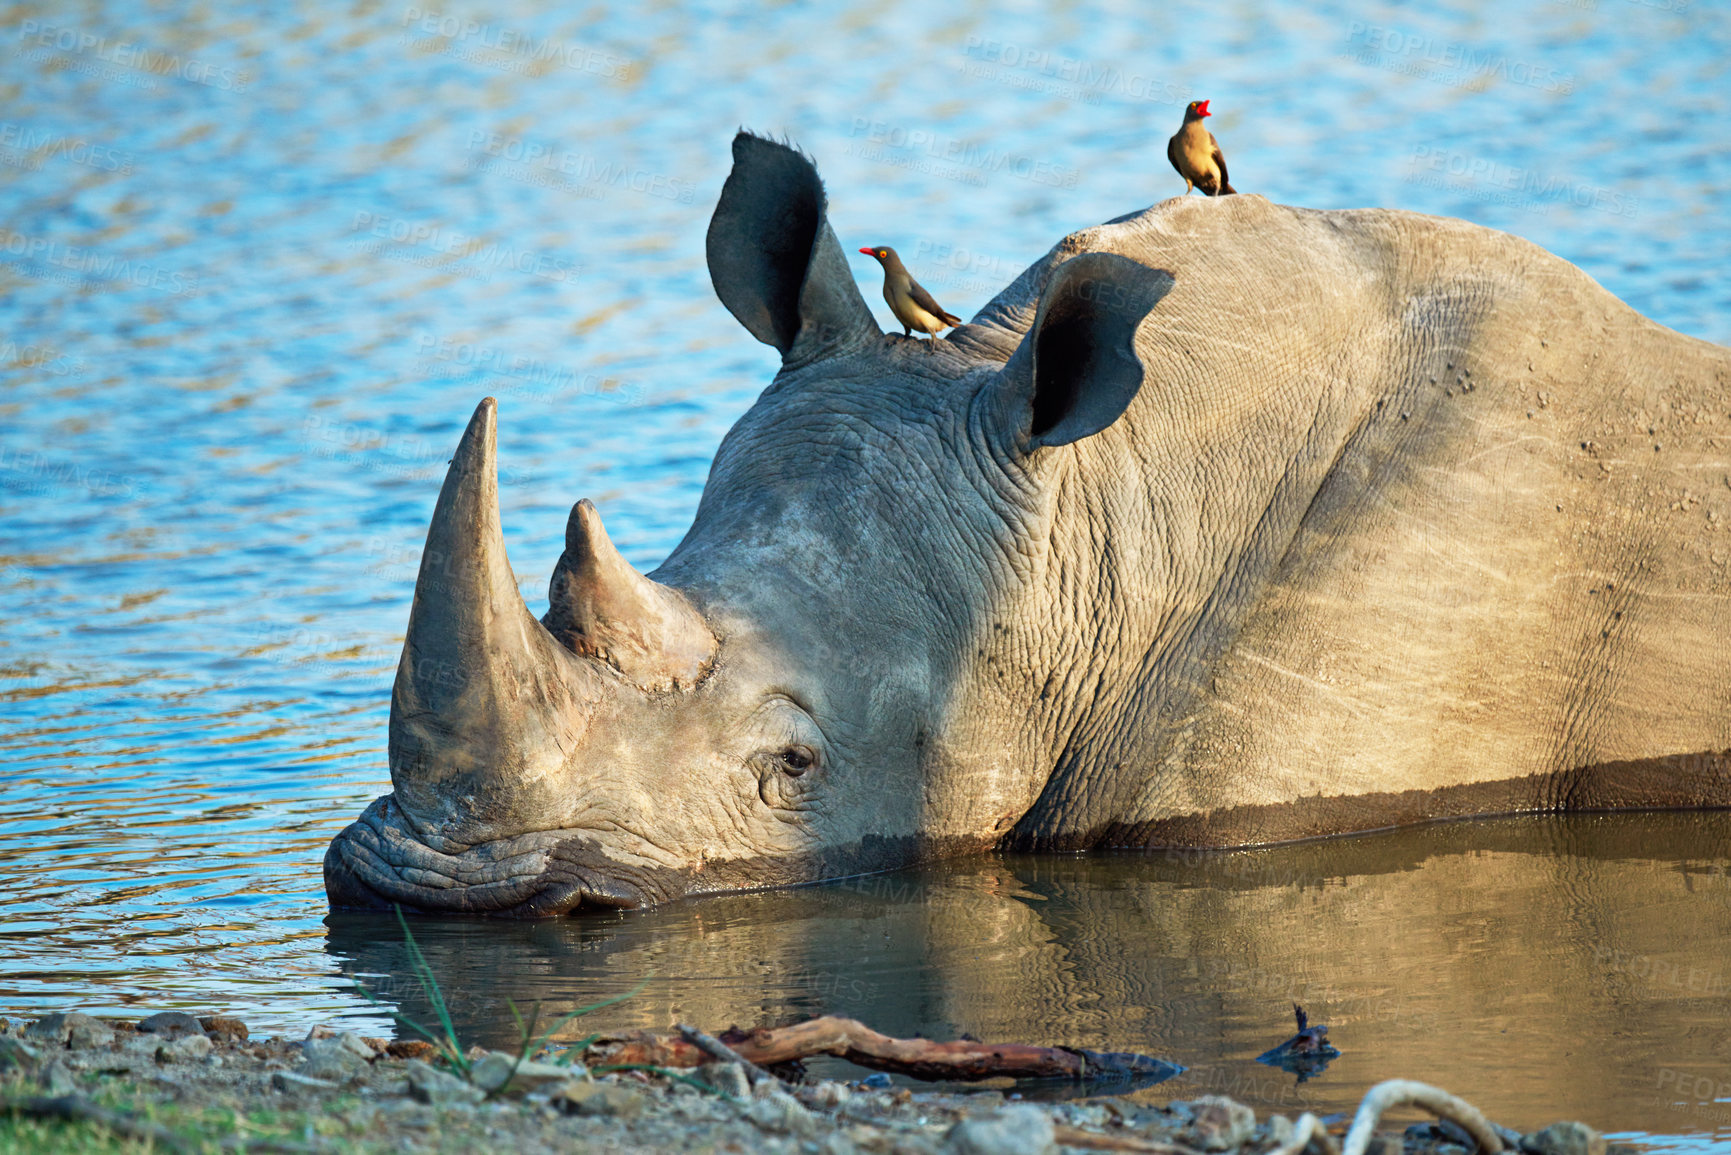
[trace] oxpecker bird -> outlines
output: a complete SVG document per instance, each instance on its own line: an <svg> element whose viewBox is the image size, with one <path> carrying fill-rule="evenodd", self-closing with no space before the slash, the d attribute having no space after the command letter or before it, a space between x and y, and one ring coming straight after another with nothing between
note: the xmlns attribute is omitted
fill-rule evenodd
<svg viewBox="0 0 1731 1155"><path fill-rule="evenodd" d="M1167 154L1172 166L1186 181L1186 195L1194 185L1210 197L1236 193L1229 182L1226 163L1218 143L1201 122L1209 115L1209 100L1200 100L1187 105L1182 126L1169 140Z"/></svg>
<svg viewBox="0 0 1731 1155"><path fill-rule="evenodd" d="M961 324L961 319L946 312L924 288L909 273L893 248L886 246L865 247L857 251L877 259L884 269L883 295L897 320L904 325L904 336L911 336L912 329L934 336L943 329Z"/></svg>

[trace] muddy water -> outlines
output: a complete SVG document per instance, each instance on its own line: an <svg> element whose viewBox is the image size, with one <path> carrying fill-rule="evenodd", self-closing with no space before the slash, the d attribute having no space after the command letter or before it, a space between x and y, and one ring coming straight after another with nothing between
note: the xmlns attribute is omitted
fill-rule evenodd
<svg viewBox="0 0 1731 1155"><path fill-rule="evenodd" d="M110 0L0 10L0 1014L217 1005L281 1032L337 1017L383 1025L348 975L392 968L393 924L326 924L317 862L330 836L384 789L385 711L420 546L445 460L479 397L500 397L503 514L514 565L537 613L571 502L589 495L632 562L653 567L688 524L716 444L775 368L713 298L702 262L704 230L739 123L794 137L823 167L843 248L893 243L948 309L968 316L1062 235L1179 192L1160 147L1187 99L1209 97L1238 188L1317 208L1380 204L1467 217L1555 249L1655 320L1708 340L1731 341L1731 149L1731 28L1716 5L1674 2L1202 4L931 5L911 2L788 5L752 19L696 2L564 8L524 2L253 6ZM473 1032L498 1031L504 1011L483 992L572 1001L659 975L617 1021L663 1019L674 1004L705 1022L752 1021L829 1006L902 1030L947 1030L1156 1049L1248 1098L1285 1093L1245 1059L1280 1037L1288 998L1303 997L1334 1024L1347 1056L1303 1091L1343 1105L1376 1073L1430 1073L1520 1121L1528 1101L1653 1135L1703 1136L1719 1124L1699 1079L1728 1065L1721 970L1724 828L1704 819L1454 828L1196 865L1139 859L985 862L880 883L688 904L651 914L537 926L424 927ZM853 256L876 306L876 266Z"/></svg>
<svg viewBox="0 0 1731 1155"><path fill-rule="evenodd" d="M1226 1093L1272 1111L1350 1112L1366 1084L1395 1074L1443 1084L1516 1128L1575 1116L1632 1136L1730 1136L1731 956L1731 856L1724 815L1498 820L1230 855L1136 854L985 859L774 894L733 895L640 913L522 925L416 918L409 921L462 1035L511 1045L511 1003L558 1013L644 985L635 998L574 1022L563 1034L674 1023L775 1023L820 1013L853 1016L889 1032L1144 1051L1187 1065L1187 1073L1136 1098ZM391 919L346 915L332 921L327 948L349 974L418 1022L435 1022L428 998L411 977L402 932ZM1309 1082L1252 1060L1289 1034L1295 1000L1326 1024L1343 1057ZM860 1071L828 1059L821 1074Z"/></svg>
<svg viewBox="0 0 1731 1155"><path fill-rule="evenodd" d="M1145 1051L1186 1065L1187 1073L1137 1098L1225 1092L1266 1110L1350 1112L1367 1084L1395 1074L1440 1083L1523 1130L1572 1116L1630 1135L1731 1135L1731 816L1648 815L1488 821L1248 853L989 858L787 892L711 898L650 912L523 925L413 918L410 930L429 961L460 1032L507 1046L514 1037L507 1001L558 1013L647 984L633 999L572 1023L568 1038L605 1028L776 1023L823 1012L857 1017L887 1032ZM431 1004L409 975L402 932L391 919L347 915L332 921L327 947L345 970L416 1021L434 1022ZM1307 1082L1253 1059L1289 1035L1294 1000L1327 1025L1343 1056ZM858 1070L830 1059L824 1074Z"/></svg>

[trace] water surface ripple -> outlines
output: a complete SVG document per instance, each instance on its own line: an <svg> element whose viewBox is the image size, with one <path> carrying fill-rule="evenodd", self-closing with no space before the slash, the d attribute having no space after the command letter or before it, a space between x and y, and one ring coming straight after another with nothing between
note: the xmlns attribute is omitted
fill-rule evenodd
<svg viewBox="0 0 1731 1155"><path fill-rule="evenodd" d="M505 0L420 17L434 5L92 3L10 5L0 26L0 751L0 1011L220 1005L269 1032L345 1016L380 1026L352 976L390 967L394 925L327 924L317 863L330 836L384 789L387 700L428 512L461 424L483 394L501 398L502 507L513 563L538 613L571 501L593 497L628 559L653 567L688 525L715 445L775 368L712 297L701 242L738 124L792 137L819 159L844 247L894 243L947 308L966 316L1063 234L1179 192L1162 150L1186 99L1210 97L1238 188L1317 208L1383 204L1464 217L1526 236L1574 261L1643 313L1696 337L1731 341L1729 21L1719 6L1670 2L1272 4L790 5L753 17L703 2L564 9ZM1725 828L1708 818L1595 823L1383 839L1398 869L1350 858L1316 875L1241 877L1136 860L982 862L909 877L906 901L821 890L702 903L590 925L428 927L450 975L498 974L502 991L573 1001L657 967L659 992L617 1015L649 1022L677 998L719 1023L828 1007L875 988L883 1027L1161 1047L1201 1070L1271 1043L1295 986L1351 1030L1346 1058L1312 1087L1332 1106L1409 1054L1516 1119L1535 1101L1641 1133L1704 1137L1721 1125L1712 1102L1675 1105L1678 1072L1725 1066L1726 991L1689 987L1698 971L1723 976ZM1407 990L1440 1035L1400 1034ZM708 962L690 952L719 934L732 945ZM490 1001L469 1018L478 1032L500 1018ZM874 305L877 269L853 256Z"/></svg>

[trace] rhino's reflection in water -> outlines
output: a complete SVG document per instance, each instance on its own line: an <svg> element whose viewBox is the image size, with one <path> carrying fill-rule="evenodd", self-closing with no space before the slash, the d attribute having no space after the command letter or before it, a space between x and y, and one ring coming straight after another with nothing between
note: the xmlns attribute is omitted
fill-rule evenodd
<svg viewBox="0 0 1731 1155"><path fill-rule="evenodd" d="M527 923L416 918L410 924L443 990L463 1040L506 1046L516 1037L506 1000L553 1015L650 981L637 997L570 1025L567 1036L626 1026L774 1024L822 1012L854 1016L885 1032L1141 1050L1188 1065L1187 1075L1142 1094L1155 1101L1221 1091L1267 1110L1347 1111L1376 1079L1407 1076L1447 1086L1513 1127L1577 1117L1612 1131L1712 1133L1731 1112L1718 1088L1731 1051L1731 815L1712 813L1496 820L1240 853L983 858L803 889L692 900L644 912ZM411 1019L432 1023L434 1011L413 981L399 926L389 915L332 916L328 949ZM1252 1060L1292 1032L1290 1002L1302 1002L1345 1054L1309 1083Z"/></svg>

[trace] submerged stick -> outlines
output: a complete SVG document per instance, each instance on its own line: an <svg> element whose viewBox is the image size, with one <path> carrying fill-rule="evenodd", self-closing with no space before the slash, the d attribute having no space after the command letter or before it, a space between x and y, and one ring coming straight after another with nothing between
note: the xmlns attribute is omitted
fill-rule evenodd
<svg viewBox="0 0 1731 1155"><path fill-rule="evenodd" d="M1361 1103L1344 1142L1342 1155L1364 1155L1383 1113L1397 1106L1416 1106L1460 1126L1470 1134L1484 1155L1497 1155L1504 1150L1504 1144L1495 1129L1478 1109L1461 1099L1432 1085L1410 1080L1389 1080L1372 1087Z"/></svg>
<svg viewBox="0 0 1731 1155"><path fill-rule="evenodd" d="M1169 1078L1183 1069L1158 1058L1134 1053L1104 1053L1064 1047L1044 1047L1021 1044L990 1044L969 1040L946 1042L923 1039L898 1039L881 1034L853 1019L826 1016L787 1026L726 1033L719 1041L745 1062L767 1067L824 1054L841 1057L861 1066L926 1080L975 1080L999 1077L1024 1078L1060 1078L1076 1081L1098 1078ZM682 1032L677 1035L644 1031L596 1043L603 1063L640 1062L672 1067L692 1067L716 1056Z"/></svg>

